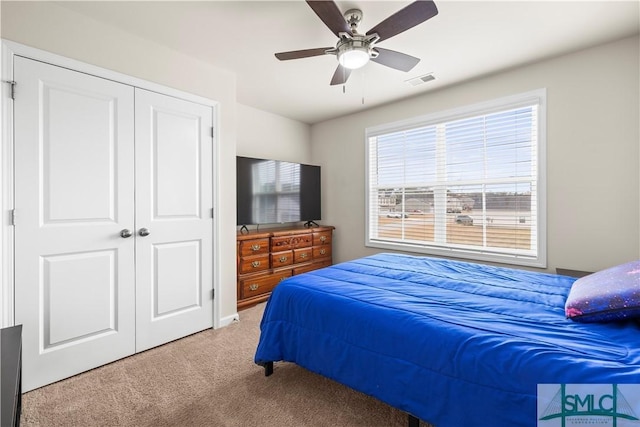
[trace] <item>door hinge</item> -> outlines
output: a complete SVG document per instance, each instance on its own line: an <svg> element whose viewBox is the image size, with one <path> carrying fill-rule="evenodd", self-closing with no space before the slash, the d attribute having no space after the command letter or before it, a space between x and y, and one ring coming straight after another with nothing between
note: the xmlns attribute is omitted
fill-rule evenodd
<svg viewBox="0 0 640 427"><path fill-rule="evenodd" d="M211 218L214 218L214 208L211 208L210 213L211 211Z"/></svg>
<svg viewBox="0 0 640 427"><path fill-rule="evenodd" d="M211 127L211 137L214 138L215 136L215 134L214 127Z"/></svg>
<svg viewBox="0 0 640 427"><path fill-rule="evenodd" d="M16 211L17 210L13 209L11 211L11 223L14 227L16 224Z"/></svg>
<svg viewBox="0 0 640 427"><path fill-rule="evenodd" d="M215 289L212 289L211 291L211 295L212 299L215 299Z"/></svg>
<svg viewBox="0 0 640 427"><path fill-rule="evenodd" d="M15 90L16 82L14 81L8 81L4 80L3 82L9 84L10 86L10 98L14 100L15 100Z"/></svg>

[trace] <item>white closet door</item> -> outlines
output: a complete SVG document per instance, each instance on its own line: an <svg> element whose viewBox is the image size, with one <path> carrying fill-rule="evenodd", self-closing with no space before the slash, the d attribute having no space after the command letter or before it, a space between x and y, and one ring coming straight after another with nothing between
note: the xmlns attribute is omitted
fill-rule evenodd
<svg viewBox="0 0 640 427"><path fill-rule="evenodd" d="M121 238L122 229L134 230L134 136L133 87L16 56L15 61L16 98L15 103L15 322L23 325L23 389L27 391L132 354L135 350L135 306L134 237Z"/></svg>
<svg viewBox="0 0 640 427"><path fill-rule="evenodd" d="M212 191L212 108L157 93L136 89L136 265L136 351L141 351L213 326Z"/></svg>

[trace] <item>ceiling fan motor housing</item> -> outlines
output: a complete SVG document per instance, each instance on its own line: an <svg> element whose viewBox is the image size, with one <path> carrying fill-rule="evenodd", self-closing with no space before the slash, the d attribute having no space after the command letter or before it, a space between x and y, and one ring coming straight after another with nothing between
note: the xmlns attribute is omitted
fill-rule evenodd
<svg viewBox="0 0 640 427"><path fill-rule="evenodd" d="M340 38L336 46L335 52L341 65L351 69L356 69L365 65L370 58L374 58L378 56L378 52L373 49L374 44L379 38L377 34L373 34L368 36L360 34L356 34L340 33Z"/></svg>

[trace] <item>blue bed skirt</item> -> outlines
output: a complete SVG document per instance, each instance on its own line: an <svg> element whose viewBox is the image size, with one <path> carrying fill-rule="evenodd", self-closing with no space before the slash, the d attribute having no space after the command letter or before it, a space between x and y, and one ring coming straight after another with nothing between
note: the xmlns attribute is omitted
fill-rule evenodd
<svg viewBox="0 0 640 427"><path fill-rule="evenodd" d="M255 362L289 361L339 382L440 427L537 426L537 384L640 383L640 328L637 323L579 324L565 318L564 305L574 278L440 259L393 254L379 254L289 278L276 287L265 308Z"/></svg>

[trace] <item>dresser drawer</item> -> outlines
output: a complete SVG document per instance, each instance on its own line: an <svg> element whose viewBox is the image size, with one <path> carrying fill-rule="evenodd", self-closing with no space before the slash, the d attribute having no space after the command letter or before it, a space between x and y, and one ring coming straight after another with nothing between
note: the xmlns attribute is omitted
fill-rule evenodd
<svg viewBox="0 0 640 427"><path fill-rule="evenodd" d="M241 258L239 262L239 274L244 274L258 272L270 269L270 257L269 253L265 253L267 254L261 255Z"/></svg>
<svg viewBox="0 0 640 427"><path fill-rule="evenodd" d="M295 267L293 270L293 275L297 275L305 273L311 271L315 270L319 267L317 267L313 264L309 264L299 267Z"/></svg>
<svg viewBox="0 0 640 427"><path fill-rule="evenodd" d="M332 231L325 231L321 232L314 232L313 235L313 246L327 245L331 245L332 243Z"/></svg>
<svg viewBox="0 0 640 427"><path fill-rule="evenodd" d="M299 267L295 267L293 270L293 274L296 275L304 273L322 268L330 266L332 262L329 258L328 260L317 262Z"/></svg>
<svg viewBox="0 0 640 427"><path fill-rule="evenodd" d="M263 238L259 239L256 239L241 241L239 245L239 256L244 257L269 253L269 238Z"/></svg>
<svg viewBox="0 0 640 427"><path fill-rule="evenodd" d="M314 246L313 249L313 259L316 260L316 259L329 258L332 256L332 247L330 246Z"/></svg>
<svg viewBox="0 0 640 427"><path fill-rule="evenodd" d="M311 247L308 248L296 249L293 251L294 255L294 259L293 262L296 263L308 262L312 261L313 257L313 252Z"/></svg>
<svg viewBox="0 0 640 427"><path fill-rule="evenodd" d="M313 240L311 233L304 233L306 234L294 235L275 236L271 238L271 251L275 252L299 248L310 247L312 246Z"/></svg>
<svg viewBox="0 0 640 427"><path fill-rule="evenodd" d="M293 251L289 251L277 252L271 254L271 265L273 269L286 266L293 264Z"/></svg>
<svg viewBox="0 0 640 427"><path fill-rule="evenodd" d="M253 277L245 278L240 280L241 298L248 298L253 297L271 292L276 285L286 278L291 276L291 269L277 272L271 274L257 275Z"/></svg>

